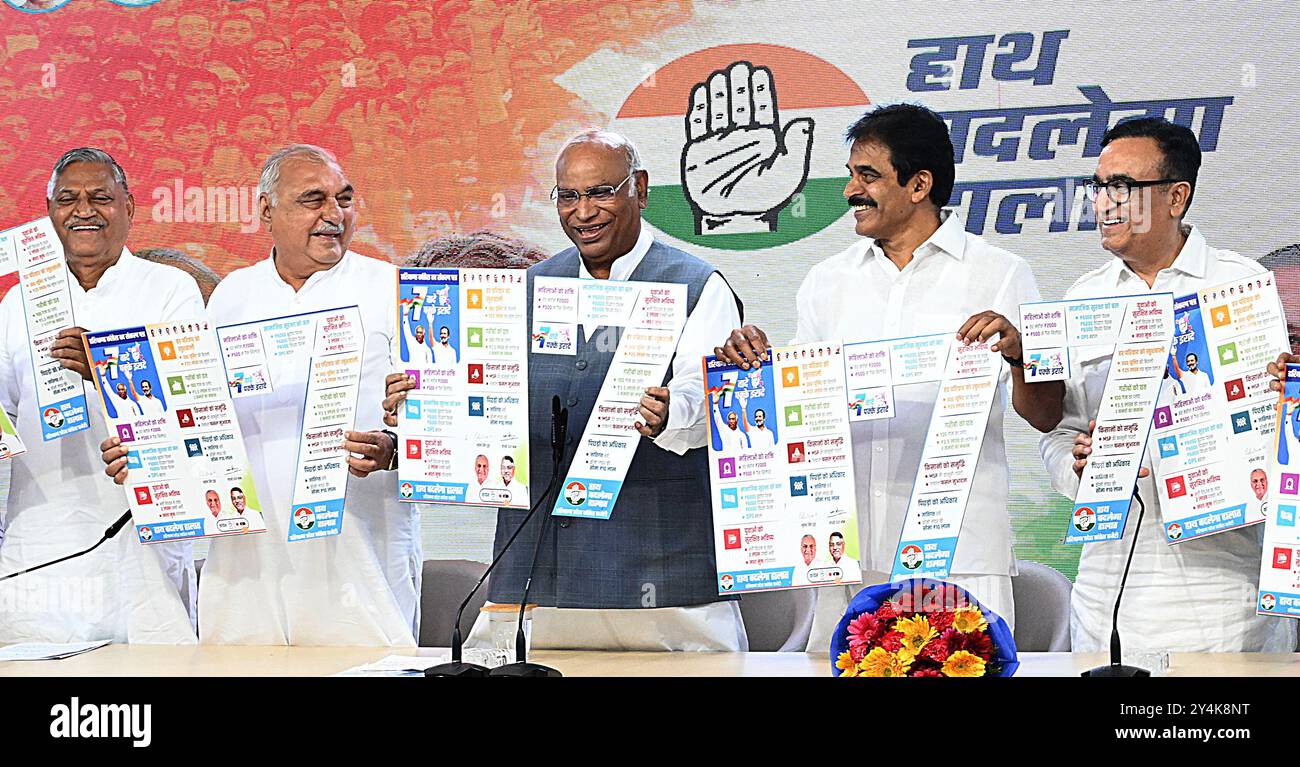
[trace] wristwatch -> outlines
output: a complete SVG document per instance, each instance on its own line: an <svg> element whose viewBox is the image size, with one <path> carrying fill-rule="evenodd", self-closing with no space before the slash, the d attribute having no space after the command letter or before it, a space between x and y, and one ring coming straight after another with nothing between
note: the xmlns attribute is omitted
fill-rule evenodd
<svg viewBox="0 0 1300 767"><path fill-rule="evenodd" d="M398 449L399 441L398 436L390 430L385 429L380 431L391 439L393 448L389 463L385 470L391 471L396 470L398 466L398 457L399 453Z"/></svg>

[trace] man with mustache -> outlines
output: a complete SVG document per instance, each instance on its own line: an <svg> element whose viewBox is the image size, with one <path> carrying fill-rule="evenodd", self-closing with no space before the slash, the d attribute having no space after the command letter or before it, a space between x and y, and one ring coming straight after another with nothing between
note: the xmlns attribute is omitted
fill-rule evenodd
<svg viewBox="0 0 1300 767"><path fill-rule="evenodd" d="M0 576L15 572L91 546L128 506L123 491L98 477L98 444L106 428L90 384L93 373L82 344L82 333L149 324L203 319L204 307L195 281L181 270L135 258L125 246L136 208L123 170L110 155L94 147L70 150L56 161L47 189L48 213L66 257L75 322L80 325L59 332L48 355L85 379L91 424L88 429L46 443L40 427L30 346L21 291L13 287L0 304L0 404L11 414L29 453L13 463L8 503L1 526L7 532L0 549ZM89 554L0 585L0 643L28 641L65 642L111 639L117 642L191 643L195 640L189 612L195 595L192 545L181 541L142 546L131 526ZM119 417L140 414L122 385ZM69 597L74 584L78 597Z"/></svg>
<svg viewBox="0 0 1300 767"><path fill-rule="evenodd" d="M1146 455L1136 487L1147 509L1140 531L1131 512L1122 540L1090 543L1083 547L1071 600L1071 649L1087 653L1109 648L1114 602L1124 574L1128 572L1119 626L1126 647L1177 652L1291 652L1295 646L1294 623L1255 615L1263 526L1246 527L1168 546L1160 522L1160 501ZM1066 300L1169 291L1176 297L1260 273L1258 263L1231 251L1211 247L1197 228L1183 221L1193 199L1202 154L1195 133L1158 117L1123 120L1104 135L1096 169L1086 189L1095 211L1103 248L1116 256L1103 266L1080 277L1066 293ZM1073 499L1092 451L1092 434L1112 359L1105 357L1079 360L1065 390L1064 415L1058 428L1040 438L1040 450L1055 489Z"/></svg>
<svg viewBox="0 0 1300 767"><path fill-rule="evenodd" d="M1020 303L1039 300L1039 291L1027 262L966 232L958 215L946 209L955 178L953 149L946 125L936 113L920 105L896 104L869 111L848 129L850 178L844 191L862 241L812 268L797 295L798 325L794 343L837 340L862 341L955 331L959 344L999 338L992 348L1008 359L1014 409L1042 432L1059 422L1061 387L1059 383L1025 383L1019 333L1008 317L1017 317ZM864 580L886 580L891 570L939 386L927 384L897 388L896 417L852 424L858 523ZM1015 618L1010 579L1015 572L1008 513L1009 475L1003 431L1004 387L999 386L990 414L950 576L1011 624ZM762 329L750 325L736 329L715 353L747 370L768 362L770 343ZM852 586L820 588L809 650L822 650L853 592Z"/></svg>
<svg viewBox="0 0 1300 767"><path fill-rule="evenodd" d="M235 401L267 529L265 534L214 539L204 568L200 598L200 640L206 644L414 646L418 616L421 555L417 510L397 499L385 477L368 475L394 466L395 434L383 431L379 412L360 406L356 416L357 430L346 432L341 448L351 454L344 525L339 535L293 543L287 542L288 526L299 521L310 530L310 514L290 521L307 370L272 368L277 388L270 394ZM208 308L216 325L223 325L358 305L366 335L359 396L361 403L380 401L384 376L391 367L389 351L397 329L393 309L395 266L347 250L357 224L354 189L333 154L317 146L292 145L274 152L266 161L259 182L259 218L274 242L269 258L229 274L212 294ZM126 474L124 452L114 437L103 444L107 474L123 482Z"/></svg>

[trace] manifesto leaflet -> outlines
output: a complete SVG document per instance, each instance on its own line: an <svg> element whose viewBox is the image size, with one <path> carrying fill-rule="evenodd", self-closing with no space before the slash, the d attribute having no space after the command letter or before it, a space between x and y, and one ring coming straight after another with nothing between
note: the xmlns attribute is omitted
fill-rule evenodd
<svg viewBox="0 0 1300 767"><path fill-rule="evenodd" d="M215 332L205 319L88 333L83 338L108 429L128 450L128 481L125 487L137 536L142 543L261 532L266 529L226 379Z"/></svg>
<svg viewBox="0 0 1300 767"><path fill-rule="evenodd" d="M1082 362L1108 357L1110 364L1093 433L1092 451L1075 497L1065 543L1085 543L1120 539L1123 534L1165 370L1174 328L1173 296L1169 293L1148 294L1023 304L1020 308L1020 326L1027 382L1067 380Z"/></svg>
<svg viewBox="0 0 1300 767"><path fill-rule="evenodd" d="M69 275L63 250L49 218L44 218L0 233L0 254L17 267L21 287L37 396L36 404L44 441L49 441L89 428L89 423L84 384L80 375L63 367L59 361L49 356L49 350L59 332L75 325L69 282Z"/></svg>
<svg viewBox="0 0 1300 767"><path fill-rule="evenodd" d="M527 288L525 271L505 269L404 269L399 270L397 289L398 324L394 356L400 368L415 383L399 413L400 458L398 472L399 495L403 500L498 507L529 508L529 453L527 363Z"/></svg>
<svg viewBox="0 0 1300 767"><path fill-rule="evenodd" d="M288 540L292 542L340 534L342 527L348 472L347 455L342 446L346 432L353 428L364 347L364 331L357 306L218 327L217 331L230 394L234 399L268 395L279 389L304 391ZM285 513L281 508L270 512Z"/></svg>
<svg viewBox="0 0 1300 767"><path fill-rule="evenodd" d="M848 415L844 405L844 359L840 344L821 343L771 349L771 364L748 370L710 356L703 359L706 402L711 418L709 459L719 594L861 582L854 480Z"/></svg>
<svg viewBox="0 0 1300 767"><path fill-rule="evenodd" d="M1268 503L1267 464L1273 443L1275 396L1268 386L1267 364L1290 349L1286 325L1272 273L1265 272L1177 298L1174 303L1175 333L1153 422L1157 451L1153 459L1166 541L1174 544L1264 521Z"/></svg>
<svg viewBox="0 0 1300 767"><path fill-rule="evenodd" d="M534 280L533 352L576 355L578 325L596 354L615 347L614 356L553 509L554 515L610 519L628 469L642 437L634 425L640 420L639 403L646 388L662 384L686 320L686 285L666 283L539 277ZM561 348L566 337L573 348Z"/></svg>

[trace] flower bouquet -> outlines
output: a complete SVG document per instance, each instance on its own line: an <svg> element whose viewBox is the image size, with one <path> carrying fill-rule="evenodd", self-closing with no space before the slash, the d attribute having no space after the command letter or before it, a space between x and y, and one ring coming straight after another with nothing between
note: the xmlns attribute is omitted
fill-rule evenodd
<svg viewBox="0 0 1300 767"><path fill-rule="evenodd" d="M866 587L854 597L832 636L830 655L833 675L873 677L957 677L1012 676L1019 665L1011 630L1002 618L982 607L967 591L944 581L920 578Z"/></svg>

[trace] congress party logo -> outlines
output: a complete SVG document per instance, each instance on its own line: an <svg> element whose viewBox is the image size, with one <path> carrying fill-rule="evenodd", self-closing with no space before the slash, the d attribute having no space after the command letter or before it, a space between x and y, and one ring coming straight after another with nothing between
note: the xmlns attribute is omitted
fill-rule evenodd
<svg viewBox="0 0 1300 767"><path fill-rule="evenodd" d="M582 506L585 502L587 495L586 487L581 482L573 481L566 486L564 497L567 503L575 507Z"/></svg>
<svg viewBox="0 0 1300 767"><path fill-rule="evenodd" d="M57 429L63 426L65 420L61 410L56 407L45 408L43 413L43 417L46 424L52 429Z"/></svg>
<svg viewBox="0 0 1300 767"><path fill-rule="evenodd" d="M917 546L913 544L904 547L900 554L900 561L903 566L909 570L913 570L919 567L924 559L921 549Z"/></svg>
<svg viewBox="0 0 1300 767"><path fill-rule="evenodd" d="M314 526L314 514L308 507L301 507L294 512L294 524L304 531L309 530Z"/></svg>
<svg viewBox="0 0 1300 767"><path fill-rule="evenodd" d="M138 531L141 542L149 542L153 537L152 529L148 526L141 526Z"/></svg>
<svg viewBox="0 0 1300 767"><path fill-rule="evenodd" d="M1264 593L1260 599L1260 609L1266 612L1270 612L1274 610L1276 606L1276 599L1274 595L1270 593Z"/></svg>
<svg viewBox="0 0 1300 767"><path fill-rule="evenodd" d="M790 47L762 44L715 46L688 54L666 64L639 85L624 102L611 127L639 145L651 176L645 220L668 235L694 244L726 250L750 250L788 245L818 232L849 213L843 197L845 148L842 131L871 105L866 93L840 69L816 56Z"/></svg>
<svg viewBox="0 0 1300 767"><path fill-rule="evenodd" d="M729 573L725 573L720 576L720 587L722 591L731 591L734 587L734 577Z"/></svg>
<svg viewBox="0 0 1300 767"><path fill-rule="evenodd" d="M1073 517L1073 524L1075 528L1081 532L1086 532L1092 529L1096 523L1096 514L1091 508L1084 506L1075 511Z"/></svg>

